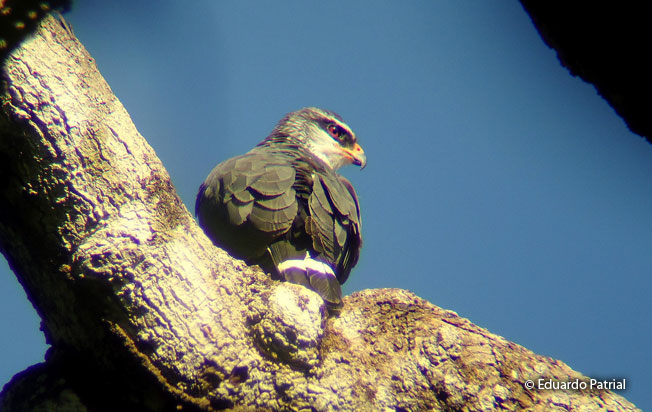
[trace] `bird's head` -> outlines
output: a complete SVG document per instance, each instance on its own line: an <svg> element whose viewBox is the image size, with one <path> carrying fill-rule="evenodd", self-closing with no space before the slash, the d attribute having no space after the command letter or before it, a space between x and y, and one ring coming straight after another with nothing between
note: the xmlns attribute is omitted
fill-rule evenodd
<svg viewBox="0 0 652 412"><path fill-rule="evenodd" d="M355 134L338 114L322 109L313 107L309 107L288 114L280 121L268 139L278 141L284 138L293 143L301 146L335 170L350 163L364 168L366 164L366 155L358 143Z"/></svg>

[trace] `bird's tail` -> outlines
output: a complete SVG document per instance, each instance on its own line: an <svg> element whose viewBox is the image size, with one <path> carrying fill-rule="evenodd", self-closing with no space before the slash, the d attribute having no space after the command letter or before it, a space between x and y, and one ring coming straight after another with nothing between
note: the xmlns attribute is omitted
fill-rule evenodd
<svg viewBox="0 0 652 412"><path fill-rule="evenodd" d="M309 253L305 251L305 257L299 257L282 260L278 258L277 254L271 253L275 265L280 278L286 281L304 286L318 293L322 297L330 310L342 307L342 294L340 284L331 266L324 262L311 257Z"/></svg>

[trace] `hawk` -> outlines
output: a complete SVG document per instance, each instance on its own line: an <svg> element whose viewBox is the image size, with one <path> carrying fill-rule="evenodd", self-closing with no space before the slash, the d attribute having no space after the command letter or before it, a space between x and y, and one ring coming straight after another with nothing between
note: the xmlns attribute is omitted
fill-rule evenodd
<svg viewBox="0 0 652 412"><path fill-rule="evenodd" d="M341 287L358 261L362 241L360 209L356 193L351 183L336 172L340 167L351 164L365 168L366 156L351 128L335 112L309 107L287 114L276 126L269 136L248 152L220 163L213 169L199 189L195 211L200 225L211 240L232 255L251 264L258 264L274 278L306 286L319 294L330 308L339 308L342 304Z"/></svg>

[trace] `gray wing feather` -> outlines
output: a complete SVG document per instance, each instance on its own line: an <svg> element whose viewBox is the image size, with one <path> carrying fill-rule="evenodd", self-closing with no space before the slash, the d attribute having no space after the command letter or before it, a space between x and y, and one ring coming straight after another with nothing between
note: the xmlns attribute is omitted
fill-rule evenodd
<svg viewBox="0 0 652 412"><path fill-rule="evenodd" d="M335 265L338 278L341 284L347 279L351 269L357 262L362 241L360 228L359 205L355 192L349 182L334 173L315 173L313 182L312 193L309 200L310 214L309 222L306 227L313 240L313 246L317 252L322 253L326 259Z"/></svg>
<svg viewBox="0 0 652 412"><path fill-rule="evenodd" d="M267 245L276 237L289 231L297 214L298 205L294 188L295 172L290 164L270 154L259 152L251 152L228 160L215 167L200 189L197 200L196 212L202 225L216 242L240 258L249 259L256 258L265 252Z"/></svg>
<svg viewBox="0 0 652 412"><path fill-rule="evenodd" d="M215 242L223 246L236 256L247 260L262 259L265 254L276 252L277 256L271 256L272 261L280 261L290 253L299 253L302 248L311 248L326 261L332 264L339 282L344 283L353 267L357 262L362 241L360 216L358 199L352 186L347 180L330 170L316 170L307 162L289 163L286 159L258 150L226 161L215 167L201 188L197 198L196 212L202 225ZM316 290L326 290L326 283L322 280L314 279ZM302 224L296 225L297 216L303 216ZM305 238L306 245L290 243L295 241L300 242Z"/></svg>

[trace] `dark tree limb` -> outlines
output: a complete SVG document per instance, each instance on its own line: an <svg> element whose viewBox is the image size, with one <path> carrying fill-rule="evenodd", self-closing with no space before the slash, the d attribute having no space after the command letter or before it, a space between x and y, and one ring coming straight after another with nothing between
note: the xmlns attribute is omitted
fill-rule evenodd
<svg viewBox="0 0 652 412"><path fill-rule="evenodd" d="M652 63L649 57L650 40L652 36L652 27L649 22L649 13L645 2L623 2L617 3L577 1L572 2L555 0L540 1L534 0L520 0L545 43L556 51L560 62L573 76L577 76L594 85L597 91L624 120L631 131L644 137L652 144L652 98Z"/></svg>
<svg viewBox="0 0 652 412"><path fill-rule="evenodd" d="M367 411L456 410L636 410L625 398L606 390L564 391L527 390L523 382L540 377L559 380L586 379L561 362L535 354L401 289L366 290L345 298L341 315L328 317L318 295L300 286L272 281L257 268L245 266L211 244L179 199L166 171L95 67L94 62L61 17L47 17L35 35L16 49L4 64L0 124L0 246L43 321L43 329L52 348L44 362L16 375L0 394L0 410L126 410L129 406L147 410L343 410Z"/></svg>

